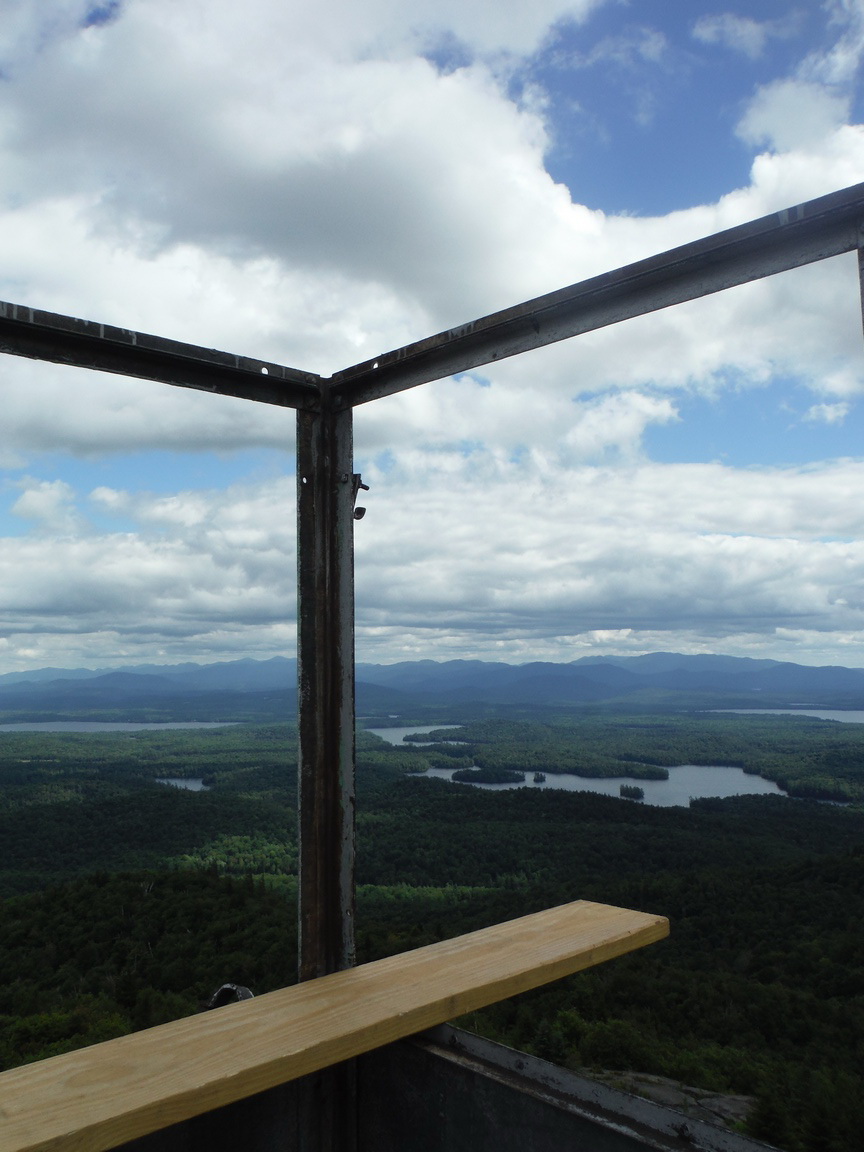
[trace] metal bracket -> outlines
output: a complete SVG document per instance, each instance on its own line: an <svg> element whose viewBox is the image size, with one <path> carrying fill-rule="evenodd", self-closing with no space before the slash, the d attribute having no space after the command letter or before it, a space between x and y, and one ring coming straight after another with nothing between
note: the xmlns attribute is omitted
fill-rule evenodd
<svg viewBox="0 0 864 1152"><path fill-rule="evenodd" d="M355 520L360 520L365 516L366 507L356 507L356 501L360 490L369 491L369 485L362 482L362 475L355 472L352 476L352 487L354 507L353 516Z"/></svg>

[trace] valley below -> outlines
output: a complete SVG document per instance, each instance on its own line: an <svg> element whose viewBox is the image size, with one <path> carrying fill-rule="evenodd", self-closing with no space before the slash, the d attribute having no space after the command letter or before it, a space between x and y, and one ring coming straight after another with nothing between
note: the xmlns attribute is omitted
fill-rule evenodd
<svg viewBox="0 0 864 1152"><path fill-rule="evenodd" d="M792 1152L856 1152L864 1117L861 1038L864 1033L864 725L801 715L741 714L635 701L585 705L429 703L393 711L364 710L357 734L357 943L362 962L583 897L670 916L671 938L635 954L465 1017L458 1023L537 1056L633 1085L685 1085L693 1100L739 1100L723 1120ZM293 982L296 950L296 731L291 720L237 721L237 692L194 728L143 723L137 703L115 718L115 731L0 731L0 1062L9 1067L194 1012L225 981L241 982L258 993ZM650 788L667 785L687 765L735 788L750 783L764 794L702 795L667 806L649 802ZM523 782L483 786L450 781L453 771L478 768L521 775ZM370 728L427 729L418 739L389 742ZM645 789L644 802L618 796L622 779Z"/></svg>

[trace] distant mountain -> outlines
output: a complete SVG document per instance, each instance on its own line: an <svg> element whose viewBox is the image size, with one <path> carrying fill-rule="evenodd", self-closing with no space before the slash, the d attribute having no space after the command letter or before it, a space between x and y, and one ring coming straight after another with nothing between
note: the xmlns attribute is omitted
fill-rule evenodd
<svg viewBox="0 0 864 1152"><path fill-rule="evenodd" d="M388 665L359 663L357 669L359 710L400 714L419 707L453 708L476 704L504 707L514 705L557 707L605 702L634 706L675 705L685 707L810 706L864 708L864 669L804 666L788 662L710 655L655 653L632 657L587 657L568 663L534 662L519 665L471 660L402 662ZM46 714L138 709L189 713L292 716L296 707L296 660L278 657L263 661L245 659L208 664L135 665L114 669L43 669L0 675L0 714Z"/></svg>
<svg viewBox="0 0 864 1152"><path fill-rule="evenodd" d="M565 664L539 662L517 665L476 661L408 662L391 665L357 665L358 680L395 688L442 704L472 701L502 705L507 703L564 705L606 700L668 700L741 707L762 706L814 705L864 708L864 669L804 666L786 662L705 654L653 653L635 657L589 657Z"/></svg>
<svg viewBox="0 0 864 1152"><path fill-rule="evenodd" d="M11 685L75 680L98 679L108 682L107 678L124 675L131 675L152 678L162 678L185 689L224 689L234 691L254 691L294 687L296 680L296 660L278 657L262 661L245 658L240 660L203 665L194 663L174 665L131 665L108 669L68 669L46 668L0 675L0 694Z"/></svg>

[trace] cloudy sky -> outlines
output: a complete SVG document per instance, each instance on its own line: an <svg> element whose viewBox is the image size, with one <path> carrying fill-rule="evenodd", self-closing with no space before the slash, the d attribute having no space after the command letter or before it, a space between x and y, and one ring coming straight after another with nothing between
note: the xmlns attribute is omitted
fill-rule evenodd
<svg viewBox="0 0 864 1152"><path fill-rule="evenodd" d="M0 0L0 298L329 373L431 333L767 213L864 180L864 111L858 73L864 45L863 0L497 0L245 0ZM854 255L641 319L357 409L355 435L369 513L357 526L358 656L361 660L474 657L515 662L676 649L864 666L864 352ZM294 654L293 412L0 356L0 672L40 666L94 666Z"/></svg>

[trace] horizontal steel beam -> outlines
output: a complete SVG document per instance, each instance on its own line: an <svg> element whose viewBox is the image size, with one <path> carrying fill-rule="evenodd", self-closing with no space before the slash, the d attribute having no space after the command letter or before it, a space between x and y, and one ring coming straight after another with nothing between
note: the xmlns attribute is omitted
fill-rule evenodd
<svg viewBox="0 0 864 1152"><path fill-rule="evenodd" d="M268 362L174 341L125 329L0 302L0 352L144 379L291 408L316 407L320 401L322 380L319 376Z"/></svg>
<svg viewBox="0 0 864 1152"><path fill-rule="evenodd" d="M719 233L492 314L345 369L327 380L313 373L105 325L0 302L0 352L72 365L298 409L353 406L676 304L860 248L864 209L863 183Z"/></svg>
<svg viewBox="0 0 864 1152"><path fill-rule="evenodd" d="M330 391L333 402L353 406L618 322L859 248L859 226L864 220L864 183L722 232L526 302L355 365L333 376Z"/></svg>

